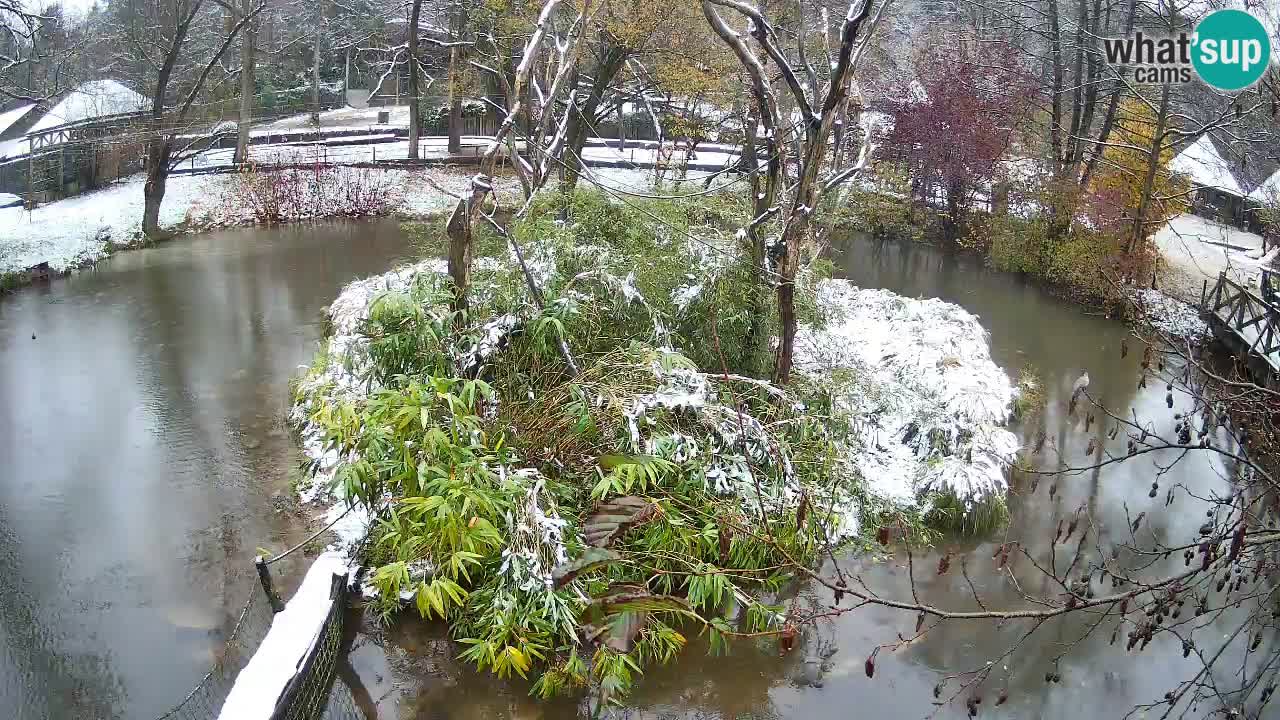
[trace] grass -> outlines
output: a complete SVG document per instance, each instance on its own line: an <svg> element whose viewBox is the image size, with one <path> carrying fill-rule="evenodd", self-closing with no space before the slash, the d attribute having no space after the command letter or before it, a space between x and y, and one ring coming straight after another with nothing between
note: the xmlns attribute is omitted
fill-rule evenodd
<svg viewBox="0 0 1280 720"><path fill-rule="evenodd" d="M1016 388L1017 392L1013 402L1013 420L1024 421L1033 417L1043 409L1045 401L1043 385L1038 371L1032 365L1027 365L1020 369Z"/></svg>
<svg viewBox="0 0 1280 720"><path fill-rule="evenodd" d="M966 537L984 537L1004 526L1008 522L1009 512L1005 498L999 493L990 494L975 502L969 507L952 492L941 492L933 494L928 500L931 509L925 514L924 521L928 526L940 532L952 535Z"/></svg>

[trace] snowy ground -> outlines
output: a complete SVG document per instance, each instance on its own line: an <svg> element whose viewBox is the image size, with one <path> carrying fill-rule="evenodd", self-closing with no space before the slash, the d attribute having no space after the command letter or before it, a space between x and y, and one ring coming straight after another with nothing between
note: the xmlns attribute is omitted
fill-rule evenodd
<svg viewBox="0 0 1280 720"><path fill-rule="evenodd" d="M19 207L0 209L0 273L21 271L46 261L54 271L65 271L99 259L116 249L136 243L141 235L144 178L139 175L99 191L40 206L31 212ZM253 224L255 219L248 208L227 201L235 175L178 175L170 178L161 211L160 225L168 230L197 229ZM399 189L393 213L416 218L449 209L454 199L436 188L432 183L459 194L468 187L469 175L421 170L367 170ZM502 179L497 186L502 193L511 193L515 187L513 179Z"/></svg>
<svg viewBox="0 0 1280 720"><path fill-rule="evenodd" d="M98 260L117 248L130 246L140 240L144 177L138 174L106 189L39 206L31 212L19 207L0 208L0 273L17 272L47 262L53 271L66 271ZM174 175L169 179L160 217L161 227L171 230L197 230L255 223L255 219L248 207L230 201L232 186L237 180L234 174ZM366 169L382 182L396 187L396 200L389 212L408 217L421 217L449 209L455 200L438 187L459 195L469 187L470 172L429 169ZM655 174L650 170L614 168L589 168L584 174L584 183L596 183L614 191L653 192ZM675 192L700 191L707 172L690 171L685 181L675 184ZM512 176L500 177L495 187L507 203L518 197L518 183Z"/></svg>
<svg viewBox="0 0 1280 720"><path fill-rule="evenodd" d="M367 135L326 138L318 141L250 145L249 160L254 163L299 165L317 163L350 164L409 159L409 141L372 129ZM624 150L601 142L589 144L582 152L583 159L591 165L605 167L625 167L630 165L653 166L659 163L659 152L654 143L628 143ZM739 156L734 148L723 146L711 146L698 150L689 158L684 150L676 151L664 159L669 168L684 165L702 171L714 171L735 164ZM181 168L194 170L232 166L234 148L220 148L199 153L181 164ZM447 148L447 137L423 137L419 142L419 158L441 160L452 157ZM463 136L461 155L474 157L482 154L490 139L482 136Z"/></svg>
<svg viewBox="0 0 1280 720"><path fill-rule="evenodd" d="M249 158L251 162L267 164L311 164L315 162L341 164L370 163L389 160L404 160L408 158L409 142L387 134L374 132L365 136L328 138L328 141L250 145ZM232 166L234 148L223 148L203 152L182 163L181 168L201 169ZM444 159L450 156L447 150L447 137L430 137L421 139L419 157L425 159ZM461 155L478 156L488 144L488 137L463 136Z"/></svg>
<svg viewBox="0 0 1280 720"><path fill-rule="evenodd" d="M1210 221L1195 215L1182 214L1165 223L1155 235L1155 243L1162 256L1159 285L1166 293L1186 302L1198 305L1203 285L1207 281L1211 290L1221 272L1227 272L1229 277L1248 287L1257 287L1261 269L1267 258L1262 257L1262 238L1258 235Z"/></svg>
<svg viewBox="0 0 1280 720"><path fill-rule="evenodd" d="M395 106L359 108L348 107L320 112L320 127L324 130L344 129L368 127L375 128L407 128L409 121L409 105L399 105ZM311 124L311 116L308 112L281 119L255 127L255 132L272 133L284 130L299 129L314 132L315 126ZM384 125L377 122L379 112L389 112L389 122Z"/></svg>

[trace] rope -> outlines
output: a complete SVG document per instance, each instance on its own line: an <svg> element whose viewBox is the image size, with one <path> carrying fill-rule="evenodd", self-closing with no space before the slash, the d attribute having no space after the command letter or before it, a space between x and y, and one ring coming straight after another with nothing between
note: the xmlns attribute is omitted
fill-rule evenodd
<svg viewBox="0 0 1280 720"><path fill-rule="evenodd" d="M265 565L270 565L288 556L330 529L354 509L355 505L349 505L347 509L327 525L312 535L288 550L282 553L264 561Z"/></svg>

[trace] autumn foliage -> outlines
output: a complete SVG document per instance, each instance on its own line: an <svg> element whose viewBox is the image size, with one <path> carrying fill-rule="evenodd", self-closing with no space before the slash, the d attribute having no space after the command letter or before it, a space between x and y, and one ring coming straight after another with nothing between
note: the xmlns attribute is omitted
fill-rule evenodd
<svg viewBox="0 0 1280 720"><path fill-rule="evenodd" d="M1015 128L1030 112L1034 89L1030 76L1019 66L1012 48L1002 43L984 43L980 46L964 43L957 48L934 45L923 51L915 60L915 79L898 94L902 99L893 109L894 125L887 142L889 158L906 167L912 179L911 192L915 198L945 209L944 233L949 241L959 237L966 215L976 200L986 196L998 174L999 162L1012 142Z"/></svg>

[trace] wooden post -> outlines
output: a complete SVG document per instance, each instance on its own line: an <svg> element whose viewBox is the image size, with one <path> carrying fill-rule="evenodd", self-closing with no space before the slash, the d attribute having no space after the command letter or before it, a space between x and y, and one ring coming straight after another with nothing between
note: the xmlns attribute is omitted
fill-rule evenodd
<svg viewBox="0 0 1280 720"><path fill-rule="evenodd" d="M255 557L255 562L260 582L269 600L273 613L280 613L284 608L284 603L274 589L271 575L265 560L261 555Z"/></svg>
<svg viewBox="0 0 1280 720"><path fill-rule="evenodd" d="M1207 279L1203 280L1201 298L1200 305L1202 312L1207 311Z"/></svg>

